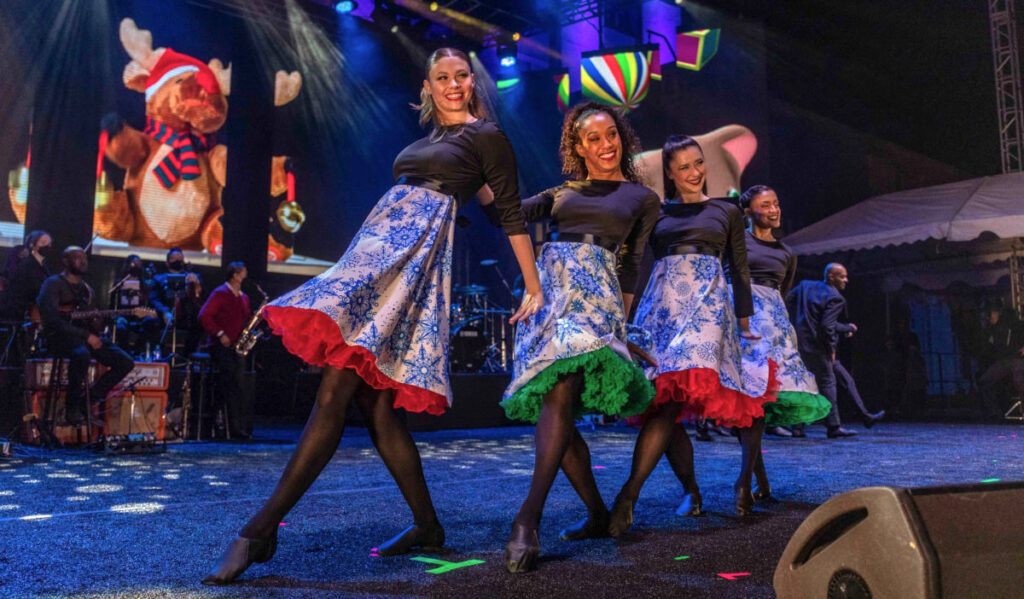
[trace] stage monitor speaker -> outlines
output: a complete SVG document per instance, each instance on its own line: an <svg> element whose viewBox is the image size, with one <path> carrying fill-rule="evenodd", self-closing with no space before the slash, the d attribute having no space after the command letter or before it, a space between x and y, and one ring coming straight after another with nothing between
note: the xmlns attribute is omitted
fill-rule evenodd
<svg viewBox="0 0 1024 599"><path fill-rule="evenodd" d="M1024 597L1024 483L1016 482L906 489L887 487L868 487L844 493L821 505L801 524L787 546L774 574L774 588L779 598L878 599L986 598Z"/></svg>

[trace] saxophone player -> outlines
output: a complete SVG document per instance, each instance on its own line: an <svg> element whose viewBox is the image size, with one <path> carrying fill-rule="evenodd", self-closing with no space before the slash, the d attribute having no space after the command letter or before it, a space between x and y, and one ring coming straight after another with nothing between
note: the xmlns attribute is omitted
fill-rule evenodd
<svg viewBox="0 0 1024 599"><path fill-rule="evenodd" d="M247 276L247 268L243 262L231 262L225 269L225 282L213 290L199 312L199 320L208 337L207 346L213 364L219 372L215 380L215 395L214 404L219 407L226 406L228 411L229 436L233 439L247 439L251 437L253 401L251 394L243 393L244 359L234 349L234 345L250 317L252 310L248 296L240 288Z"/></svg>

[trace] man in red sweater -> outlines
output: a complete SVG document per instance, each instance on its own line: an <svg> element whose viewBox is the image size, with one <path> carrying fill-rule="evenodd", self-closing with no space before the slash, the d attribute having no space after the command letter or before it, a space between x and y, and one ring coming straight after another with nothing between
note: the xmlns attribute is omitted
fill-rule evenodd
<svg viewBox="0 0 1024 599"><path fill-rule="evenodd" d="M242 392L244 372L244 359L234 351L233 346L250 318L252 310L248 296L241 289L242 281L248 276L244 262L231 262L226 269L226 282L214 289L200 310L199 321L208 335L207 347L214 365L219 371L215 386L216 392L215 404L227 405L230 427L229 434L232 439L247 439L251 437L252 427L252 398Z"/></svg>

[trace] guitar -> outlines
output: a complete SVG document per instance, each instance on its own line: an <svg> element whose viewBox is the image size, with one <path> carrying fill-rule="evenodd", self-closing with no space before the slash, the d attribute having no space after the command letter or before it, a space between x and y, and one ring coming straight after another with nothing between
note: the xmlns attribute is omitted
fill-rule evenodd
<svg viewBox="0 0 1024 599"><path fill-rule="evenodd" d="M156 311L150 308L140 307L122 309L102 310L75 310L73 305L62 305L59 309L63 313L64 317L70 320L88 320L121 316L134 316L138 318L157 317ZM33 305L30 309L29 320L34 324L41 324L42 319L37 305Z"/></svg>

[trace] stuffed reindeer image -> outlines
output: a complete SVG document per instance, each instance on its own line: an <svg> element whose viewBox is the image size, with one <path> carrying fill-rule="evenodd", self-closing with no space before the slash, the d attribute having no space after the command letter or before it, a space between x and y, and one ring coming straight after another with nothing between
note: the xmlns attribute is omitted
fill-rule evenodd
<svg viewBox="0 0 1024 599"><path fill-rule="evenodd" d="M231 72L217 57L205 63L169 48L153 49L151 32L139 29L131 18L121 21L119 38L131 59L123 71L124 86L145 95L145 127L142 131L132 128L117 114L107 114L100 125L106 138L105 157L125 171L124 189L97 195L94 216L94 231L104 238L137 246L163 248L178 247L220 254L222 236L222 191L225 186L227 147L213 142L213 135L226 123ZM280 106L294 99L301 88L301 75L279 71L275 78L275 106ZM284 171L286 157L274 157L271 193L278 196L284 183L291 180ZM291 249L270 238L269 253L282 261L291 255ZM288 214L294 232L304 218L298 203L281 212ZM294 193L288 196L294 204Z"/></svg>

